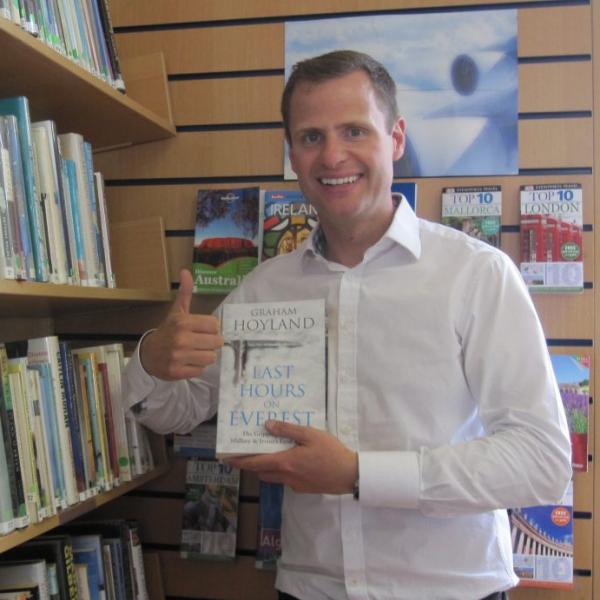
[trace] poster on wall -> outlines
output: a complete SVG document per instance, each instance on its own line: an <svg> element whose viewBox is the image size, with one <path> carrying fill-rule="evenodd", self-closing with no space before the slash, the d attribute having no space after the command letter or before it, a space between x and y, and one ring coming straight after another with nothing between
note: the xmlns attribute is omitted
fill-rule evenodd
<svg viewBox="0 0 600 600"><path fill-rule="evenodd" d="M459 176L505 175L518 173L518 103L517 14L512 8L487 11L455 11L365 16L288 22L285 27L285 70L287 79L294 64L301 60L334 50L350 49L370 54L386 66L397 84L397 98L400 111L407 123L407 145L404 156L394 164L394 177ZM285 150L284 175L286 179L296 179Z"/></svg>

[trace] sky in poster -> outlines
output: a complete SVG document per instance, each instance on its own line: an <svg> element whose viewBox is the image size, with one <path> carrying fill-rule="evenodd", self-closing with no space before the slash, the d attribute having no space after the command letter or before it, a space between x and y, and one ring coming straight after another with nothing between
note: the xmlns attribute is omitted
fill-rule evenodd
<svg viewBox="0 0 600 600"><path fill-rule="evenodd" d="M285 65L287 78L293 64L300 60L336 49L352 49L368 53L382 62L388 69L397 83L399 108L407 122L408 145L405 157L395 164L396 177L514 174L518 172L518 106L517 27L516 11L511 8L489 11L479 10L367 16L287 22L285 30ZM286 153L285 177L294 179Z"/></svg>

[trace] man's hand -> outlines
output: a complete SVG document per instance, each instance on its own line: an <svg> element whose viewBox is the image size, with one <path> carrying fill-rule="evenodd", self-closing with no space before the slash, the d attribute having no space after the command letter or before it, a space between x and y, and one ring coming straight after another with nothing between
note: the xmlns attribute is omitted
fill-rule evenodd
<svg viewBox="0 0 600 600"><path fill-rule="evenodd" d="M190 314L190 307L193 290L193 281L190 271L183 269L180 275L180 286L174 303L165 321L154 331L144 337L140 350L140 359L145 370L150 374L163 380L176 380L199 376L204 369L216 361L218 351L223 345L223 339L219 332L219 324L215 316Z"/></svg>
<svg viewBox="0 0 600 600"><path fill-rule="evenodd" d="M268 421L266 425L268 431L274 436L293 439L297 445L293 448L278 453L231 458L225 461L232 466L241 469L257 472L261 480L274 483L282 483L290 487L296 492L313 493L342 494L351 493L358 474L358 455L346 447L336 438L327 432L311 428L278 421Z"/></svg>

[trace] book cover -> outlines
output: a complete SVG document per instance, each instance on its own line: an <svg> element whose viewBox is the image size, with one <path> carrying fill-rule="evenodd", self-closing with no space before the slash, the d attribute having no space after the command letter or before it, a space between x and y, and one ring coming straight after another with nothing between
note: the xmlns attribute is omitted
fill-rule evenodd
<svg viewBox="0 0 600 600"><path fill-rule="evenodd" d="M18 263L19 259L18 236L18 230L16 220L16 212L12 182L9 151L5 146L2 136L0 134L0 279L14 279L20 276Z"/></svg>
<svg viewBox="0 0 600 600"><path fill-rule="evenodd" d="M404 181L402 182L394 182L391 187L392 194L401 194L404 196L415 213L417 209L417 184L414 182L408 182Z"/></svg>
<svg viewBox="0 0 600 600"><path fill-rule="evenodd" d="M291 252L300 246L309 235L318 222L317 214L315 209L299 190L271 190L264 193L263 216L262 220L263 229L260 260L264 261L274 256Z"/></svg>
<svg viewBox="0 0 600 600"><path fill-rule="evenodd" d="M502 209L501 186L483 186L449 187L443 188L442 195L442 223L465 233L470 236L486 242L495 247L500 247L501 235L501 215Z"/></svg>
<svg viewBox="0 0 600 600"><path fill-rule="evenodd" d="M583 233L582 191L581 184L545 184L521 186L520 196L521 218L521 273L530 290L534 292L581 292L583 288L583 251L582 247Z"/></svg>
<svg viewBox="0 0 600 600"><path fill-rule="evenodd" d="M198 191L192 272L194 283L194 292L199 293L225 293L233 290L256 265L258 261L258 250L260 246L259 231L260 191L258 187L223 190L202 190Z"/></svg>
<svg viewBox="0 0 600 600"><path fill-rule="evenodd" d="M572 466L574 471L585 473L588 469L588 438L590 394L590 375L591 357L583 356L559 354L551 354L551 359L567 418L571 438L572 452Z"/></svg>
<svg viewBox="0 0 600 600"><path fill-rule="evenodd" d="M514 572L520 579L520 585L527 587L568 588L573 587L573 487L572 482L560 503L556 505L538 506L510 510L510 520L513 545Z"/></svg>
<svg viewBox="0 0 600 600"><path fill-rule="evenodd" d="M221 457L236 455L277 452L293 446L293 442L270 435L264 426L266 421L272 419L321 429L325 429L326 385L325 352L325 302L321 299L312 300L265 303L225 304L222 311L222 332L225 342L221 355L221 361L216 456Z"/></svg>
<svg viewBox="0 0 600 600"><path fill-rule="evenodd" d="M188 458L186 466L186 489L182 523L181 556L186 559L213 558L229 559L235 557L237 531L239 484L240 471L222 463L194 458Z"/></svg>
<svg viewBox="0 0 600 600"><path fill-rule="evenodd" d="M256 556L255 566L259 569L266 570L274 570L281 553L281 519L284 488L282 484L271 483L260 481L259 486L259 503Z"/></svg>

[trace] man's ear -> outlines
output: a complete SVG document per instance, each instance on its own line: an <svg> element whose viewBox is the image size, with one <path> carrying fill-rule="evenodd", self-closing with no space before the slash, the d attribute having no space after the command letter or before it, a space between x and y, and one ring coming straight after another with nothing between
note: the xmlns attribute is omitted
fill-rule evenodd
<svg viewBox="0 0 600 600"><path fill-rule="evenodd" d="M406 127L405 120L400 116L395 122L391 132L392 139L393 145L393 160L395 161L399 159L403 156L405 150L406 138L405 131Z"/></svg>

